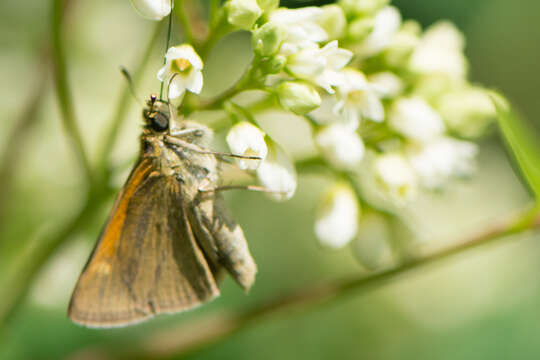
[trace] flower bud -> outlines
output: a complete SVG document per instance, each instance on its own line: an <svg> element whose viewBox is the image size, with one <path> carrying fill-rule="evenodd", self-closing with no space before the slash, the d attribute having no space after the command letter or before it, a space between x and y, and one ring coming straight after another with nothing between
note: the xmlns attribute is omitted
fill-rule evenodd
<svg viewBox="0 0 540 360"><path fill-rule="evenodd" d="M299 115L303 115L319 107L321 103L321 99L319 94L315 88L305 83L288 81L290 82L284 82L279 85L276 90L280 102L283 107L284 108Z"/></svg>
<svg viewBox="0 0 540 360"><path fill-rule="evenodd" d="M357 232L359 211L360 213L359 205L355 194L348 184L336 184L325 196L319 207L315 224L315 233L321 243L326 246L334 248L338 248L342 247L352 240Z"/></svg>
<svg viewBox="0 0 540 360"><path fill-rule="evenodd" d="M415 197L417 188L416 178L414 173L404 156L397 154L385 154L376 157L373 164L376 179L381 186L383 191L387 194L389 199L394 200L398 205L402 205Z"/></svg>
<svg viewBox="0 0 540 360"><path fill-rule="evenodd" d="M446 21L442 21L431 25L426 31L411 56L409 66L412 71L421 74L427 74L440 73L445 74L453 78L463 79L467 75L468 66L467 61L463 53L464 45L464 39L463 34L458 31L454 25Z"/></svg>
<svg viewBox="0 0 540 360"><path fill-rule="evenodd" d="M419 77L415 85L414 89L414 93L423 98L427 101L431 103L436 103L441 96L455 88L461 86L462 82L452 78L445 74L439 73L437 74L433 74L423 75Z"/></svg>
<svg viewBox="0 0 540 360"><path fill-rule="evenodd" d="M253 32L252 41L252 45L254 50L258 55L263 56L269 56L273 55L277 53L285 36L285 32L281 26L272 22L268 22L258 29Z"/></svg>
<svg viewBox="0 0 540 360"><path fill-rule="evenodd" d="M398 32L394 36L389 46L385 50L383 55L386 63L392 67L407 67L410 56L420 41L421 27L418 22L411 20L407 20L402 25Z"/></svg>
<svg viewBox="0 0 540 360"><path fill-rule="evenodd" d="M171 12L171 4L170 0L131 0L132 4L140 15L148 19L155 20L160 20L166 16Z"/></svg>
<svg viewBox="0 0 540 360"><path fill-rule="evenodd" d="M325 5L327 6L322 6L323 12L318 20L318 24L325 30L328 35L329 39L339 39L344 36L347 22L342 8L337 5Z"/></svg>
<svg viewBox="0 0 540 360"><path fill-rule="evenodd" d="M389 0L340 0L339 4L344 10L346 14L352 16L367 15L371 15L377 12L385 6L391 1Z"/></svg>
<svg viewBox="0 0 540 360"><path fill-rule="evenodd" d="M394 255L390 244L391 238L391 234L390 225L382 215L372 212L361 216L358 226L358 233L351 245L353 253L361 264L368 270L376 270L391 265L394 260Z"/></svg>
<svg viewBox="0 0 540 360"><path fill-rule="evenodd" d="M371 84L373 88L381 97L386 98L391 98L396 96L400 94L403 90L405 86L402 79L393 73L387 71L385 72L381 72L370 75L368 79Z"/></svg>
<svg viewBox="0 0 540 360"><path fill-rule="evenodd" d="M425 142L429 141L434 138L440 136L445 130L444 124L440 116L429 104L419 97L413 97L409 98L399 98L393 105L389 115L389 123L392 128L406 137L415 140Z"/></svg>
<svg viewBox="0 0 540 360"><path fill-rule="evenodd" d="M372 32L374 25L374 18L358 18L350 23L348 30L348 35L351 40L356 41L360 41L364 39Z"/></svg>
<svg viewBox="0 0 540 360"><path fill-rule="evenodd" d="M366 57L368 56L372 56L387 48L393 41L401 25L401 15L398 9L392 6L387 6L379 11L374 18L374 24L373 29L369 35L364 40L358 50L359 55Z"/></svg>
<svg viewBox="0 0 540 360"><path fill-rule="evenodd" d="M279 55L277 55L272 57L268 58L261 62L261 70L262 70L264 74L276 74L280 72L284 67L286 65L287 59L285 56Z"/></svg>
<svg viewBox="0 0 540 360"><path fill-rule="evenodd" d="M257 176L260 183L266 188L271 191L270 196L273 199L277 201L282 201L290 199L295 193L297 182L296 172L293 164L289 157L279 145L270 139L267 139L268 154L257 170Z"/></svg>
<svg viewBox="0 0 540 360"><path fill-rule="evenodd" d="M478 151L477 145L471 142L457 140L453 138L443 136L426 144L417 144L409 147L407 151L407 158L421 182L426 188L436 189L441 187L450 176L461 177L470 175L475 169L474 159Z"/></svg>
<svg viewBox="0 0 540 360"><path fill-rule="evenodd" d="M239 167L244 170L248 169L253 170L257 169L262 161L267 156L267 146L264 139L265 133L257 127L245 121L243 121L233 126L229 131L226 138L227 143L232 153L237 155L248 156L257 156L261 158L261 160L242 159L237 159Z"/></svg>
<svg viewBox="0 0 540 360"><path fill-rule="evenodd" d="M334 166L341 169L349 169L358 165L364 156L365 148L361 138L354 130L342 123L334 123L325 127L316 134L315 138L315 142L319 148L324 158Z"/></svg>
<svg viewBox="0 0 540 360"><path fill-rule="evenodd" d="M495 109L492 102L485 91L479 88L470 88L450 92L443 94L439 99L437 107L449 129L463 137L472 138L482 135L486 128L495 117Z"/></svg>
<svg viewBox="0 0 540 360"><path fill-rule="evenodd" d="M261 15L263 11L259 6L256 0L229 0L225 6L227 11L227 18L229 23L238 27L245 30L250 30L253 26L256 21Z"/></svg>

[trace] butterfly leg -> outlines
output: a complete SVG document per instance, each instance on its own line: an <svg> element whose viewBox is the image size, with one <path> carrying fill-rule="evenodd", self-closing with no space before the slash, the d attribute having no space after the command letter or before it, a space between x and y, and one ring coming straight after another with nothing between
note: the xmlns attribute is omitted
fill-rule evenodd
<svg viewBox="0 0 540 360"><path fill-rule="evenodd" d="M285 192L272 190L262 186L252 185L225 185L214 188L210 189L199 188L199 193L214 193L229 190L246 190L260 192L278 194L285 194Z"/></svg>
<svg viewBox="0 0 540 360"><path fill-rule="evenodd" d="M258 156L248 156L229 153L211 151L203 148L196 145L171 136L165 136L165 141L170 144L186 148L201 154L209 154L217 156L239 158L239 159L258 160L262 160L262 158ZM194 133L196 131L201 131L198 129L188 129L182 131L182 134Z"/></svg>

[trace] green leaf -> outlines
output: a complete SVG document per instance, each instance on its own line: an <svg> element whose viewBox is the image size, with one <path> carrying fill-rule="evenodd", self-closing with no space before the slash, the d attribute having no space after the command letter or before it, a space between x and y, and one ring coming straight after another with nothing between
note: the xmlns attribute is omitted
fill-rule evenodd
<svg viewBox="0 0 540 360"><path fill-rule="evenodd" d="M499 93L492 91L490 95L496 109L499 126L507 144L520 169L523 176L535 195L537 201L540 201L540 142L537 136L537 132L521 118L518 115L511 107L508 101Z"/></svg>

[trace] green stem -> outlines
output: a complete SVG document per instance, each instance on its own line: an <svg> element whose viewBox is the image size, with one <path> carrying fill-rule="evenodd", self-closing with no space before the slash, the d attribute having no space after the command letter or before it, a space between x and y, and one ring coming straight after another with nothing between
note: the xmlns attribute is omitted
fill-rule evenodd
<svg viewBox="0 0 540 360"><path fill-rule="evenodd" d="M229 24L224 16L219 15L216 20L216 24L210 27L206 40L196 48L198 53L204 61L207 59L210 52L218 41L235 29Z"/></svg>
<svg viewBox="0 0 540 360"><path fill-rule="evenodd" d="M88 194L86 202L76 215L56 232L44 238L37 239L31 242L27 251L23 252L9 274L4 277L0 288L11 289L3 295L0 304L0 329L9 320L23 302L36 276L48 260L57 250L63 243L72 238L87 224L92 222L95 217L99 214L100 207L103 202L111 196L111 191L107 190L96 193L92 192Z"/></svg>
<svg viewBox="0 0 540 360"><path fill-rule="evenodd" d="M132 97L129 84L125 84L124 88L120 97L113 115L110 122L110 125L104 138L105 140L99 152L98 159L98 172L101 177L105 177L110 167L110 155L113 149L119 134L119 131L125 120L128 112L130 100ZM133 84L136 85L140 82L145 69L148 64L153 49L161 32L161 23L158 23L148 41L144 52L139 57L139 62L137 65L133 74Z"/></svg>
<svg viewBox="0 0 540 360"><path fill-rule="evenodd" d="M54 73L54 83L62 117L63 126L80 161L88 182L92 182L93 176L91 166L84 148L82 139L77 124L71 92L67 76L67 69L63 38L63 14L66 0L52 0L51 5L51 14L52 58Z"/></svg>
<svg viewBox="0 0 540 360"><path fill-rule="evenodd" d="M210 10L210 14L209 18L210 28L212 29L217 26L217 25L219 21L221 0L210 0L210 4L209 8Z"/></svg>
<svg viewBox="0 0 540 360"><path fill-rule="evenodd" d="M191 44L195 43L192 28L188 17L185 11L184 4L184 0L179 0L174 9L174 11L182 27L185 42Z"/></svg>
<svg viewBox="0 0 540 360"><path fill-rule="evenodd" d="M38 113L45 96L49 75L49 57L48 48L45 49L39 57L39 72L41 76L35 90L25 106L23 111L18 118L14 127L7 139L7 143L3 152L0 156L0 200L0 229L5 219L8 210L9 200L12 194L12 187L15 173L19 164L22 153L29 140L28 132L36 126L38 118Z"/></svg>
<svg viewBox="0 0 540 360"><path fill-rule="evenodd" d="M157 331L142 341L138 347L120 355L121 359L158 359L185 356L206 346L226 339L237 332L251 326L257 325L273 316L292 308L305 309L310 306L334 303L338 300L353 294L363 294L398 280L418 270L450 258L456 255L477 247L489 244L506 236L526 230L540 228L540 215L538 214L528 228L519 228L514 225L524 216L528 216L530 211L528 210L516 216L509 216L474 236L466 239L451 246L420 258L409 260L393 268L366 276L354 276L310 286L300 290L246 310L235 313L215 314L202 319L198 319L193 323L185 323L176 328ZM108 348L94 349L92 353L97 355L110 353Z"/></svg>
<svg viewBox="0 0 540 360"><path fill-rule="evenodd" d="M257 113L267 110L267 109L275 107L276 103L274 96L271 95L264 98L260 101L254 103L246 107L242 107L242 110L249 113L251 118L254 119ZM220 131L226 128L230 128L231 124L230 113L226 112L224 116L213 121L212 120L212 124L206 124L209 126L215 131Z"/></svg>
<svg viewBox="0 0 540 360"><path fill-rule="evenodd" d="M174 1L170 0L171 10L171 12L168 17L168 24L166 40L166 45L164 50L163 61L163 65L165 65L167 60L166 55L170 45L171 36L172 32L173 10ZM163 100L164 83L166 82L162 81L160 85L160 87L159 100Z"/></svg>
<svg viewBox="0 0 540 360"><path fill-rule="evenodd" d="M256 79L259 61L259 60L256 56L238 81L231 87L219 95L211 99L204 101L198 101L198 97L188 96L184 103L184 111L188 113L197 110L214 110L222 108L224 103L243 91L252 90L261 90L262 88L259 80Z"/></svg>

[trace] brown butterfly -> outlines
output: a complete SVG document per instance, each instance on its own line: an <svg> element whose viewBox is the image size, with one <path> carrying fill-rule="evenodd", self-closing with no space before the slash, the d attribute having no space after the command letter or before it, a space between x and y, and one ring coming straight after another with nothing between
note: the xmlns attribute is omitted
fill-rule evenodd
<svg viewBox="0 0 540 360"><path fill-rule="evenodd" d="M171 106L152 95L143 114L146 123L141 138L141 147L139 159L117 199L98 241L75 287L68 310L68 315L74 322L90 327L117 327L139 322L161 313L172 313L191 309L214 298L219 294L218 283L223 269L227 270L246 292L254 282L256 265L250 253L242 230L229 214L218 191L220 157L225 154L208 151L206 147L211 131L201 124L185 121L173 123Z"/></svg>

